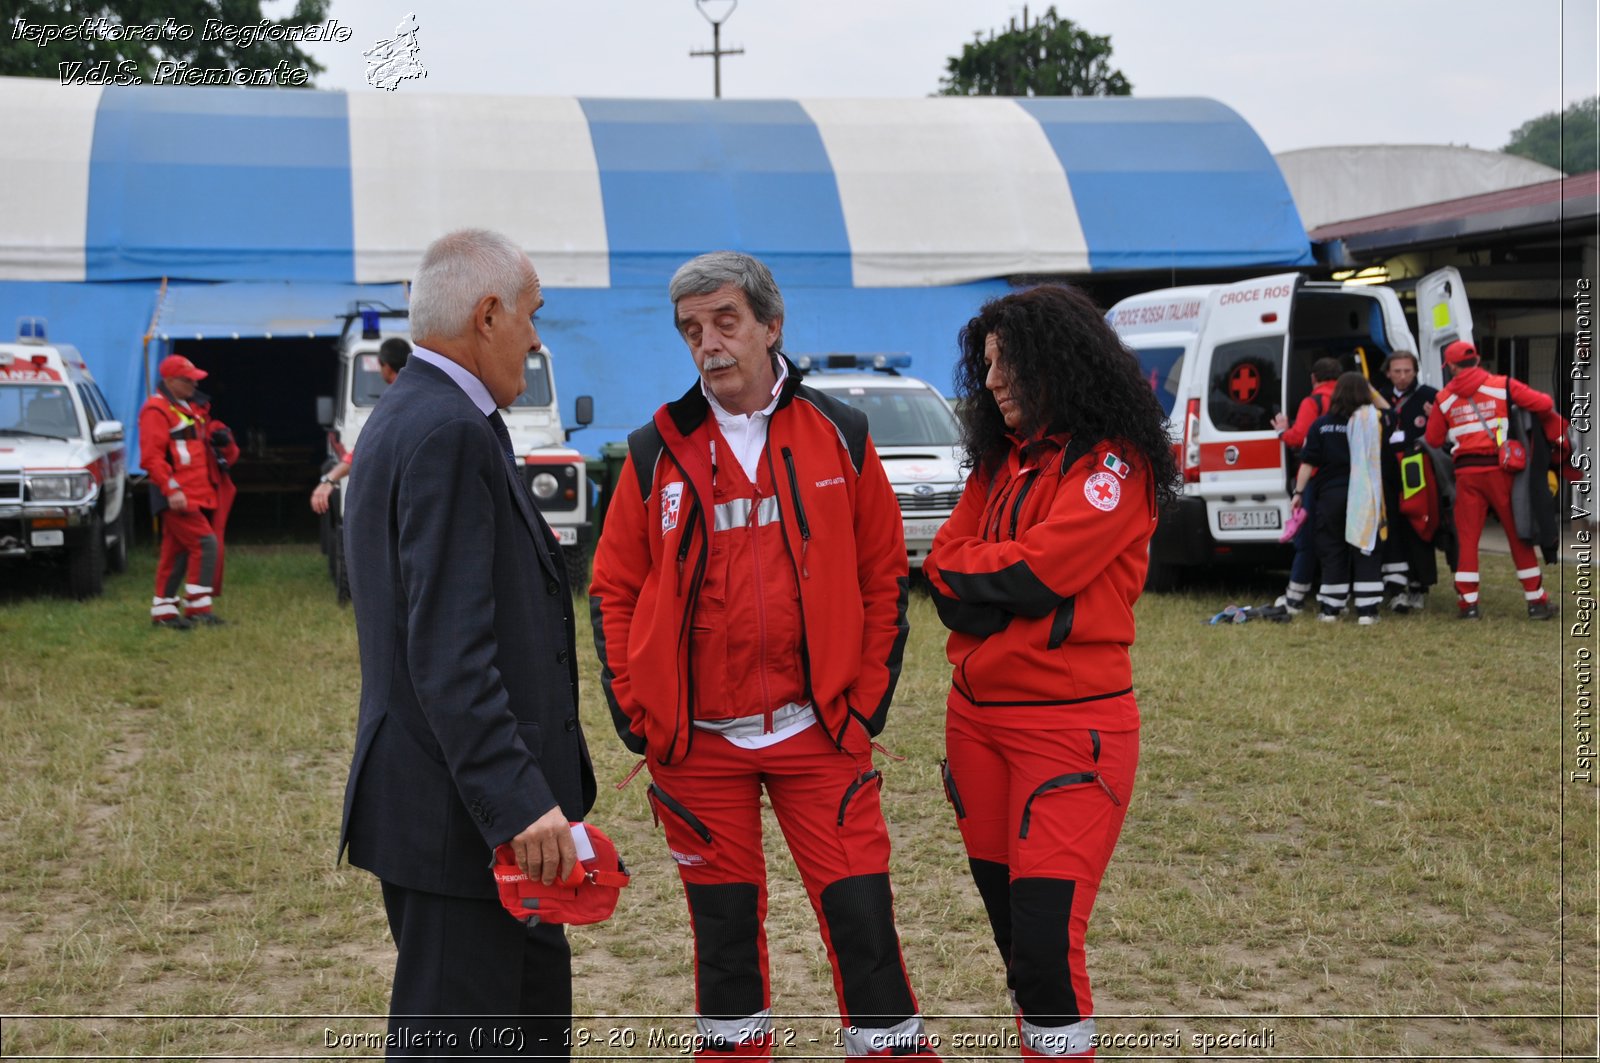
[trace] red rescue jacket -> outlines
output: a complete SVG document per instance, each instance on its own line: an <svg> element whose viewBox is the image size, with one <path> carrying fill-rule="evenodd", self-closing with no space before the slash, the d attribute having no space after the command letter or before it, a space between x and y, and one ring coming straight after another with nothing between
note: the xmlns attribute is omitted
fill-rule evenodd
<svg viewBox="0 0 1600 1063"><path fill-rule="evenodd" d="M1298 406L1293 423L1281 433L1280 438L1289 448L1298 449L1303 446L1311 425L1316 419L1327 412L1332 396L1336 381L1315 381L1312 390Z"/></svg>
<svg viewBox="0 0 1600 1063"><path fill-rule="evenodd" d="M704 598L718 513L710 459L716 423L698 383L629 436L630 452L612 496L595 559L589 604L603 684L618 732L628 748L665 764L679 761L690 751L697 711L725 696L731 685L760 686L763 671L776 682L769 697L780 698L785 661L757 658L759 641L746 636L715 643L705 637L710 618L719 610L725 622L745 623L754 608L782 608L778 590L792 585L799 601L778 624L798 624L800 694L814 703L820 724L841 748L853 718L874 735L882 729L895 687L908 628L905 617L908 576L901 518L893 492L867 433L866 417L837 400L801 385L801 372L790 363L760 460L761 502L777 520L755 525L781 531L777 556L757 542L744 560L754 565L778 558L787 569L781 581L745 587L742 576L728 575L723 603ZM721 660L709 649L726 645Z"/></svg>
<svg viewBox="0 0 1600 1063"><path fill-rule="evenodd" d="M1148 542L1156 526L1155 496L1143 460L1117 443L1075 444L1064 434L1014 444L1002 467L991 476L980 468L971 474L957 508L936 537L924 566L942 621L952 630L946 647L956 691L975 707L1060 707L1064 725L1128 729L1138 726L1137 711L1128 695L1132 687L1129 648L1135 636L1133 605L1141 593L1148 563Z"/></svg>
<svg viewBox="0 0 1600 1063"><path fill-rule="evenodd" d="M1538 416L1547 438L1554 442L1559 441L1564 431L1563 419L1555 411L1552 397L1507 376L1492 376L1481 366L1473 366L1457 373L1441 392L1429 417L1424 439L1430 446L1439 447L1449 440L1453 459L1459 468L1498 468L1498 449L1508 430L1508 394L1511 403Z"/></svg>
<svg viewBox="0 0 1600 1063"><path fill-rule="evenodd" d="M216 507L215 462L208 439L210 425L201 411L172 398L159 386L139 410L140 460L152 483L165 497L182 490L190 508L199 509Z"/></svg>

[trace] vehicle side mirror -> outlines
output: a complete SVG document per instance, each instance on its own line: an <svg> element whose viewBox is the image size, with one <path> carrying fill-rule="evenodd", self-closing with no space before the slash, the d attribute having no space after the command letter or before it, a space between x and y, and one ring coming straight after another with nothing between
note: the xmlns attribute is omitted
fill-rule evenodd
<svg viewBox="0 0 1600 1063"><path fill-rule="evenodd" d="M119 442L124 439L124 427L121 421L109 420L96 423L92 432L93 441L97 443L108 443Z"/></svg>
<svg viewBox="0 0 1600 1063"><path fill-rule="evenodd" d="M333 428L335 416L333 396L317 396L316 401L316 414L319 425L325 430Z"/></svg>
<svg viewBox="0 0 1600 1063"><path fill-rule="evenodd" d="M565 437L569 440L575 432L593 423L593 397L589 395L579 395L575 401L575 417L576 427L565 430Z"/></svg>

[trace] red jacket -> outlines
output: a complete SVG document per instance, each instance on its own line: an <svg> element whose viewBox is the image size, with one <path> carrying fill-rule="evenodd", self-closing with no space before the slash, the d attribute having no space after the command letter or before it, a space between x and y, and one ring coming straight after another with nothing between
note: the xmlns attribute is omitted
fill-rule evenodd
<svg viewBox="0 0 1600 1063"><path fill-rule="evenodd" d="M1282 441L1291 448L1298 449L1303 446L1311 425L1316 419L1327 412L1336 381L1315 381L1310 394L1300 403L1293 423L1280 434Z"/></svg>
<svg viewBox="0 0 1600 1063"><path fill-rule="evenodd" d="M1424 438L1429 445L1439 448L1448 437L1451 444L1451 454L1459 467L1498 467L1499 444L1506 438L1509 412L1507 397L1518 407L1538 415L1548 439L1558 443L1564 432L1564 421L1555 411L1552 397L1507 376L1492 377L1480 364L1457 372L1440 394L1430 414Z"/></svg>
<svg viewBox="0 0 1600 1063"><path fill-rule="evenodd" d="M908 578L902 522L894 494L868 436L865 415L800 384L800 372L791 364L760 460L764 478L775 487L785 560L799 592L800 674L819 719L836 745L842 745L851 720L859 720L872 735L882 729L898 676L907 630L905 612ZM708 520L714 520L710 448L715 422L698 383L680 399L663 407L629 439L630 452L608 507L591 583L591 615L604 688L619 735L630 749L668 764L682 759L689 751L701 685L757 680L757 660L704 661L692 649L710 552Z"/></svg>
<svg viewBox="0 0 1600 1063"><path fill-rule="evenodd" d="M954 688L974 706L1059 707L1075 721L1062 726L1137 727L1137 712L1123 695L1131 691L1130 647L1135 637L1133 606L1142 590L1148 562L1148 542L1156 526L1155 498L1143 460L1115 442L1073 447L1067 435L1055 435L1013 447L995 476L975 469L955 511L937 535L924 566L942 620L952 631L947 644ZM1132 714L1127 719L1102 717L1107 712Z"/></svg>
<svg viewBox="0 0 1600 1063"><path fill-rule="evenodd" d="M139 413L140 460L152 483L165 497L182 490L190 509L214 508L217 503L215 462L208 439L210 424L199 410L174 400L159 387L144 403Z"/></svg>

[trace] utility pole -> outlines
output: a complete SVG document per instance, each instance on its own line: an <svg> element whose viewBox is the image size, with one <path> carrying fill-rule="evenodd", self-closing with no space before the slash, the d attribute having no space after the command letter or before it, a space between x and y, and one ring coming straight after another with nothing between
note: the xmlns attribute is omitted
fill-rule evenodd
<svg viewBox="0 0 1600 1063"><path fill-rule="evenodd" d="M714 98L721 98L720 60L723 55L742 55L745 51L741 48L723 50L720 44L720 25L728 19L736 8L738 0L709 0L712 4L720 2L727 3L727 8L720 18L715 18L708 10L708 0L696 0L697 9L713 27L713 48L709 50L691 50L690 57L712 57L714 64Z"/></svg>

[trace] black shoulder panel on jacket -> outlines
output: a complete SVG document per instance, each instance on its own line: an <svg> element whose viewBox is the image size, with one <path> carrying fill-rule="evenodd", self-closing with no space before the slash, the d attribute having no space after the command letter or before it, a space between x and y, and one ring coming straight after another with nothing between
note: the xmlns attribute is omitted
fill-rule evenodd
<svg viewBox="0 0 1600 1063"><path fill-rule="evenodd" d="M859 475L864 465L868 434L868 421L864 413L829 395L802 384L796 391L796 397L808 402L833 424L844 442L849 453L853 467Z"/></svg>
<svg viewBox="0 0 1600 1063"><path fill-rule="evenodd" d="M653 486L655 464L664 446L664 440L653 419L628 435L629 454L634 467L642 501L648 502Z"/></svg>

